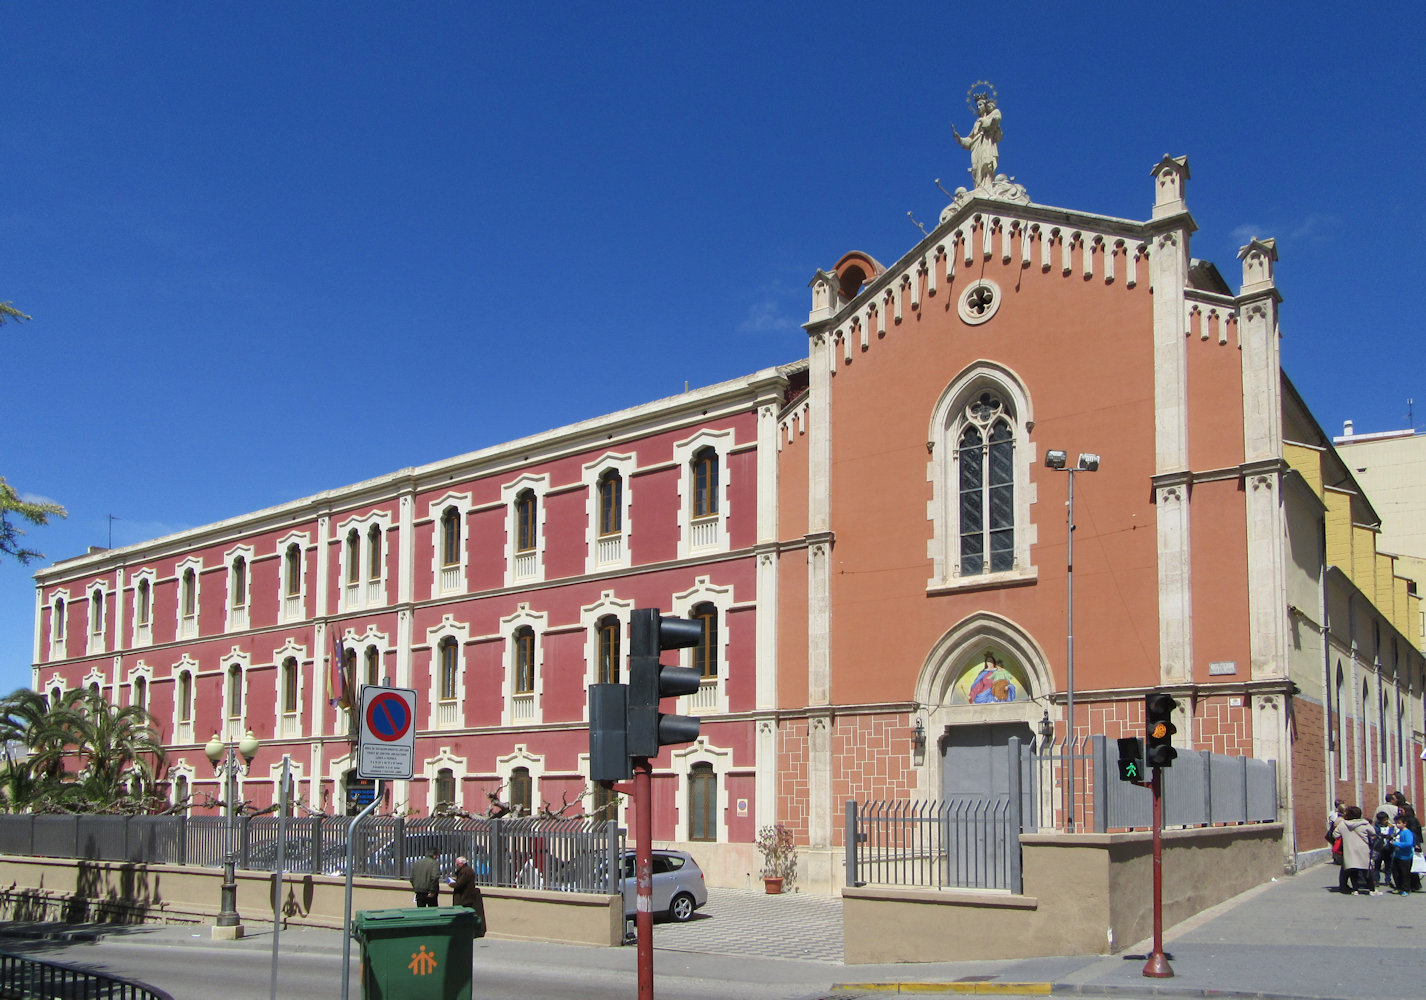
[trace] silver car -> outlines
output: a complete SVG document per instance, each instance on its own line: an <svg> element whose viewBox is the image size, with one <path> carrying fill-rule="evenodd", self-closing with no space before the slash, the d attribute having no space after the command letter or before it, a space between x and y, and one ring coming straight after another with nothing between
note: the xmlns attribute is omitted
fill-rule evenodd
<svg viewBox="0 0 1426 1000"><path fill-rule="evenodd" d="M652 910L657 915L663 915L675 921L682 922L689 920L695 911L707 903L707 892L703 872L690 854L680 851L656 849L652 851ZM635 873L635 853L627 850L623 860L623 900L626 919L635 916L637 887Z"/></svg>

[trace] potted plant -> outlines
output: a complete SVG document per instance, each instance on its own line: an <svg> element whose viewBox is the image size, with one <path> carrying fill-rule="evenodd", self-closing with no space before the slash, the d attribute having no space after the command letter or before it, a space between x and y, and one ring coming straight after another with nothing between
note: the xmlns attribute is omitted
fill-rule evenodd
<svg viewBox="0 0 1426 1000"><path fill-rule="evenodd" d="M798 854L792 833L781 823L761 828L755 843L762 856L763 864L761 872L767 894L778 894L790 889L796 881Z"/></svg>

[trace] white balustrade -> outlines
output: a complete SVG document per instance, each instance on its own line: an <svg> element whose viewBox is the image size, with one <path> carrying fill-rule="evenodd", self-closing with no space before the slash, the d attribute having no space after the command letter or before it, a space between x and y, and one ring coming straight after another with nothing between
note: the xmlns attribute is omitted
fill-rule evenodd
<svg viewBox="0 0 1426 1000"><path fill-rule="evenodd" d="M688 696L689 702L689 710L695 712L711 710L717 708L717 701L718 689L717 678L702 678L698 692Z"/></svg>
<svg viewBox="0 0 1426 1000"><path fill-rule="evenodd" d="M178 744L188 744L194 742L193 734L194 728L192 721L180 721L175 724L174 738L174 742Z"/></svg>
<svg viewBox="0 0 1426 1000"><path fill-rule="evenodd" d="M511 709L512 713L512 721L517 723L531 721L535 718L535 699L533 694L521 694L513 696Z"/></svg>
<svg viewBox="0 0 1426 1000"><path fill-rule="evenodd" d="M230 608L229 621L229 631L246 630L249 626L249 613L247 607L236 607Z"/></svg>
<svg viewBox="0 0 1426 1000"><path fill-rule="evenodd" d="M514 579L519 580L528 580L534 578L536 574L536 565L537 553L533 551L516 553L514 560Z"/></svg>
<svg viewBox="0 0 1426 1000"><path fill-rule="evenodd" d="M441 567L439 583L442 593L455 593L461 589L461 567L457 565Z"/></svg>
<svg viewBox="0 0 1426 1000"><path fill-rule="evenodd" d="M368 581L367 588L367 602L369 606L378 606L384 603L384 596L382 580L376 579Z"/></svg>
<svg viewBox="0 0 1426 1000"><path fill-rule="evenodd" d="M148 645L152 644L152 624L140 624L135 628L134 645Z"/></svg>
<svg viewBox="0 0 1426 1000"><path fill-rule="evenodd" d="M195 638L198 634L198 624L196 615L186 615L180 619L179 630L179 637L183 639Z"/></svg>
<svg viewBox="0 0 1426 1000"><path fill-rule="evenodd" d="M301 736L300 723L300 717L295 713L285 713L280 720L280 736L284 738L295 738Z"/></svg>
<svg viewBox="0 0 1426 1000"><path fill-rule="evenodd" d="M596 548L596 558L599 565L608 565L622 562L624 553L624 539L622 533L598 537Z"/></svg>
<svg viewBox="0 0 1426 1000"><path fill-rule="evenodd" d="M288 621L299 620L303 617L303 600L301 595L293 595L284 597L283 608L284 619Z"/></svg>
<svg viewBox="0 0 1426 1000"><path fill-rule="evenodd" d="M691 526L691 535L690 544L692 548L697 549L716 547L719 541L719 519L714 517L692 521Z"/></svg>
<svg viewBox="0 0 1426 1000"><path fill-rule="evenodd" d="M455 700L445 700L437 702L437 714L436 723L439 728L454 728L460 724L459 702Z"/></svg>
<svg viewBox="0 0 1426 1000"><path fill-rule="evenodd" d="M349 583L344 586L344 607L348 609L359 607L361 591L360 585L355 583Z"/></svg>

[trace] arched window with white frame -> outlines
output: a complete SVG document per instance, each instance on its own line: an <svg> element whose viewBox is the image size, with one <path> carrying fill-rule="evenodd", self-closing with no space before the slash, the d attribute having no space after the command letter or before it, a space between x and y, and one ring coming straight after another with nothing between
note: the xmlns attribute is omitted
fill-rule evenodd
<svg viewBox="0 0 1426 1000"><path fill-rule="evenodd" d="M548 626L546 613L530 611L528 603L521 603L515 614L501 620L501 633L505 639L505 675L502 726L537 724L543 721L541 703L544 684L543 671L543 646L542 637Z"/></svg>
<svg viewBox="0 0 1426 1000"><path fill-rule="evenodd" d="M427 631L430 653L428 690L430 716L436 729L453 729L465 726L466 704L466 645L469 639L469 625L455 621L453 616L446 615L439 624Z"/></svg>
<svg viewBox="0 0 1426 1000"><path fill-rule="evenodd" d="M729 670L728 649L730 623L729 614L734 602L733 587L713 585L709 576L699 576L690 590L673 595L673 613L678 617L698 621L703 625L703 634L698 645L680 651L682 665L698 670L700 677L700 689L696 694L685 696L680 702L681 710L694 714L722 713L729 711L727 680Z"/></svg>
<svg viewBox="0 0 1426 1000"><path fill-rule="evenodd" d="M731 476L727 457L735 441L732 430L704 430L674 445L674 457L680 468L680 557L727 550L730 545L727 526Z"/></svg>
<svg viewBox="0 0 1426 1000"><path fill-rule="evenodd" d="M103 585L95 583L88 590L88 630L86 650L88 655L106 652L106 610L105 606L106 594Z"/></svg>
<svg viewBox="0 0 1426 1000"><path fill-rule="evenodd" d="M637 468L635 456L623 454L607 454L583 467L584 482L587 490L586 517L586 571L592 573L630 566L631 562L629 541L630 531L630 480Z"/></svg>
<svg viewBox="0 0 1426 1000"><path fill-rule="evenodd" d="M226 553L228 571L227 630L232 631L248 629L250 623L251 565L253 552L250 546L240 546Z"/></svg>
<svg viewBox="0 0 1426 1000"><path fill-rule="evenodd" d="M545 511L544 496L550 486L549 474L526 474L501 486L501 498L507 509L507 536L505 548L505 585L510 586L540 582L544 579L544 554L546 542L544 526Z"/></svg>
<svg viewBox="0 0 1426 1000"><path fill-rule="evenodd" d="M468 546L466 542L466 521L471 505L471 494L449 493L427 504L426 513L432 525L432 598L464 593L467 586Z"/></svg>
<svg viewBox="0 0 1426 1000"><path fill-rule="evenodd" d="M1031 561L1030 489L1031 455L1028 428L1033 425L1029 398L1019 377L1010 369L986 360L968 367L945 389L933 412L928 438L931 447L930 476L935 494L931 507L933 540L930 549L933 565L930 589L991 586L1033 579L1037 573Z"/></svg>
<svg viewBox="0 0 1426 1000"><path fill-rule="evenodd" d="M60 659L66 657L66 644L68 601L68 591L55 591L50 596L49 659Z"/></svg>
<svg viewBox="0 0 1426 1000"><path fill-rule="evenodd" d="M179 639L195 639L199 633L199 617L201 582L201 563L197 558L185 560L178 565L177 570L179 596L177 610L178 617L177 630Z"/></svg>
<svg viewBox="0 0 1426 1000"><path fill-rule="evenodd" d="M306 553L310 540L306 534L294 532L278 541L278 550L281 554L281 593L279 613L279 621L286 623L304 620L306 616Z"/></svg>
<svg viewBox="0 0 1426 1000"><path fill-rule="evenodd" d="M134 594L132 628L133 642L134 646L147 646L153 643L153 606L155 575L152 570L144 569L132 576Z"/></svg>

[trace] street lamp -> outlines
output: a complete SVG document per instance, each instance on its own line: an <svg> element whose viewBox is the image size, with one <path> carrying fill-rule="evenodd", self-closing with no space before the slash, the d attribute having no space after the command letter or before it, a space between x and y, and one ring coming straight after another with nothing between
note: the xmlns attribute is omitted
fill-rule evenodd
<svg viewBox="0 0 1426 1000"><path fill-rule="evenodd" d="M1073 831L1075 823L1074 815L1075 801L1075 768L1072 759L1075 742L1074 683L1073 587L1073 540L1075 527L1074 514L1074 488L1075 472L1096 472L1100 464L1099 454L1081 453L1074 468L1067 465L1067 453L1062 450L1050 450L1045 453L1044 464L1047 469L1068 473L1067 516L1067 651L1066 668L1067 690L1066 701L1067 731L1065 756L1068 767L1067 800L1065 811L1067 829Z"/></svg>
<svg viewBox="0 0 1426 1000"><path fill-rule="evenodd" d="M234 825L237 793L237 774L248 772L259 748L259 742L250 729L238 743L223 743L216 732L205 748L205 754L213 765L215 775L225 779L225 799L227 804L226 847L221 895L221 906L214 930L214 937L241 937L241 920L236 908L236 895ZM219 931L219 927L232 930Z"/></svg>

